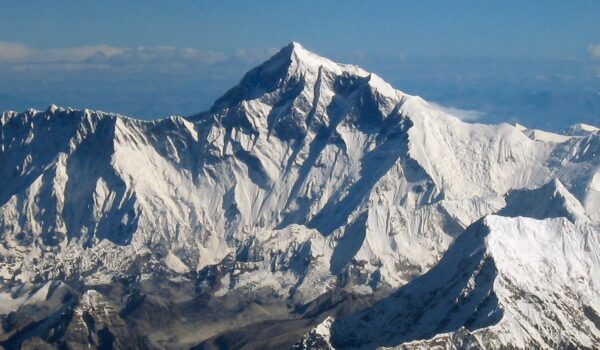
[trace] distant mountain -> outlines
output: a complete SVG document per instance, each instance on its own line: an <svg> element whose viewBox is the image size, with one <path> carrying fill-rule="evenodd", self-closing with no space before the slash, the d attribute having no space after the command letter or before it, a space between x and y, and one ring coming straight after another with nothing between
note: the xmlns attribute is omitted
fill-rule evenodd
<svg viewBox="0 0 600 350"><path fill-rule="evenodd" d="M376 75L350 65L337 64L292 42L263 64L250 71L208 111L194 116L143 121L97 111L68 109L52 106L47 111L5 112L0 119L0 308L0 344L6 348L80 347L111 348L259 348L432 347L438 343L448 347L501 348L595 347L600 337L600 243L600 131L587 126L556 137L508 125L467 124L422 99L394 89Z"/></svg>

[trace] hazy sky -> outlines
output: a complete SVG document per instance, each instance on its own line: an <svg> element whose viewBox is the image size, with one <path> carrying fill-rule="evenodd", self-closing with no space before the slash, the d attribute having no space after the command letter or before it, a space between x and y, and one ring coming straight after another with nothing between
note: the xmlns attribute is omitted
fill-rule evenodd
<svg viewBox="0 0 600 350"><path fill-rule="evenodd" d="M114 111L142 118L153 118L173 114L191 114L208 108L213 100L238 81L246 70L266 59L277 49L294 40L319 53L338 61L357 64L377 73L400 89L447 106L471 110L464 116L485 121L519 121L528 125L558 130L575 121L600 124L600 1L299 1L8 1L0 0L0 110L22 110L28 107L45 108L49 103Z"/></svg>

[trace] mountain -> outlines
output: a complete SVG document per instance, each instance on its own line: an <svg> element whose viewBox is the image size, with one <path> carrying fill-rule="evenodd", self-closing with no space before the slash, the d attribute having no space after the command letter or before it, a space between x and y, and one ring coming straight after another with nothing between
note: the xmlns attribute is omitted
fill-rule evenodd
<svg viewBox="0 0 600 350"><path fill-rule="evenodd" d="M373 348L381 346L401 349L456 348L479 349L483 348L554 349L563 348L594 349L600 344L600 324L598 290L600 254L597 232L584 234L565 218L539 220L522 217L510 218L490 215L472 225L460 236L435 267L371 308L339 320L327 319L308 334L300 345L305 348Z"/></svg>
<svg viewBox="0 0 600 350"><path fill-rule="evenodd" d="M566 135L579 136L585 136L596 132L600 129L594 126L582 123L578 123L574 125L573 125L567 130L565 132Z"/></svg>
<svg viewBox="0 0 600 350"><path fill-rule="evenodd" d="M453 277L458 289L466 272L452 265L464 258L470 264L479 264L460 245L477 230L493 232L484 237L515 235L525 241L541 239L553 248L560 247L560 240L546 240L533 228L522 231L521 221L555 235L586 235L586 248L572 251L586 264L582 271L596 271L600 217L600 132L563 136L560 142L533 137L522 126L468 124L420 98L396 90L376 75L350 65L337 64L292 42L263 64L250 71L208 111L193 116L144 121L98 111L66 109L52 105L47 111L5 112L0 119L0 289L2 324L0 344L8 348L49 346L68 347L204 348L289 347L304 339L308 345L315 330L352 329L355 315L371 312L407 289L414 297L440 286L422 285L436 269L449 272L437 283ZM463 321L451 319L441 328L404 329L398 324L390 342L423 341L438 333L456 331ZM537 297L538 307L546 307L555 291L572 308L583 305L576 295L551 282L542 295L532 284L517 287ZM564 324L592 322L600 311L598 287L590 282L585 309L570 313ZM513 315L513 305L498 297L498 313L485 317L479 314L469 333L505 321L501 315ZM595 339L587 327L565 335L566 343L584 346ZM519 337L502 338L518 347L551 344ZM509 253L512 264L527 263L528 256L519 250ZM504 257L488 246L495 268L502 272ZM531 328L548 324L544 318L524 316ZM365 344L384 328L350 341ZM564 217L574 222L566 227L548 218ZM385 315L406 315L401 304ZM428 295L443 304L447 295ZM519 215L537 219L524 222Z"/></svg>
<svg viewBox="0 0 600 350"><path fill-rule="evenodd" d="M585 209L582 205L564 186L558 179L555 179L545 185L535 189L520 189L509 192L506 197L506 206L497 213L500 215L510 217L516 217L521 216L539 219L564 217L574 223L583 221L585 223L589 222Z"/></svg>

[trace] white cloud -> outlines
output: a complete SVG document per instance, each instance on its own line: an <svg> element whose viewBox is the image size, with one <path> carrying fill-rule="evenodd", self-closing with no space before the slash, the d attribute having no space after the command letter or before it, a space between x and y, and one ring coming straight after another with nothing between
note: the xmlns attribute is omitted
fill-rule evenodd
<svg viewBox="0 0 600 350"><path fill-rule="evenodd" d="M242 48L237 50L234 55L238 59L248 63L259 62L265 60L279 51L275 48L263 49L246 49Z"/></svg>
<svg viewBox="0 0 600 350"><path fill-rule="evenodd" d="M594 59L600 60L600 44L596 44L598 45L589 45L588 49L591 56Z"/></svg>
<svg viewBox="0 0 600 350"><path fill-rule="evenodd" d="M34 48L20 43L0 42L0 64L12 66L13 69L23 70L28 69L39 69L43 67L50 67L58 69L112 68L133 66L138 67L150 66L155 67L159 66L163 68L177 68L209 66L228 62L233 63L237 62L252 63L263 61L275 53L277 49L241 49L232 53L191 48L179 48L171 46L135 47L136 48L118 47L107 45L81 46L65 48Z"/></svg>
<svg viewBox="0 0 600 350"><path fill-rule="evenodd" d="M79 62L90 58L99 55L110 57L123 53L124 49L107 45L85 46L66 48L37 49L18 43L4 42L0 42L0 61L19 63L36 63L69 62Z"/></svg>
<svg viewBox="0 0 600 350"><path fill-rule="evenodd" d="M480 111L471 109L463 109L452 107L445 106L432 102L428 102L440 110L446 113L456 117L464 121L469 122L475 121L480 119L485 116L485 112Z"/></svg>
<svg viewBox="0 0 600 350"><path fill-rule="evenodd" d="M80 62L97 56L112 57L121 54L124 50L124 49L107 45L98 45L96 46L83 46L58 49L53 49L37 50L34 59L37 62L57 62L61 61L66 62Z"/></svg>
<svg viewBox="0 0 600 350"><path fill-rule="evenodd" d="M15 61L19 60L24 59L31 56L35 51L31 48L25 45L17 43L7 42L0 42L0 61Z"/></svg>
<svg viewBox="0 0 600 350"><path fill-rule="evenodd" d="M174 63L191 63L209 65L220 63L228 60L228 56L224 53L215 51L200 50L191 48L178 48L170 46L157 46L155 47L141 47L125 49L118 54L111 57L105 57L104 63L119 65L130 65Z"/></svg>

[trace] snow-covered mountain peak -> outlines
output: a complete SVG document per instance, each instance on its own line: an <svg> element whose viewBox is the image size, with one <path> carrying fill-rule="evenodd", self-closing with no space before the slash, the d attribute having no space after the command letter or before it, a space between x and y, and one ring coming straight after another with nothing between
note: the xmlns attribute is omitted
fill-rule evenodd
<svg viewBox="0 0 600 350"><path fill-rule="evenodd" d="M536 189L520 189L509 192L506 198L507 205L499 213L499 215L514 217L520 216L540 219L561 217L565 217L572 222L587 221L586 210L580 202L558 179L554 178L546 184Z"/></svg>
<svg viewBox="0 0 600 350"><path fill-rule="evenodd" d="M335 62L325 57L319 55L305 48L300 44L296 42L292 42L281 51L291 52L292 60L301 73L306 74L306 71L318 72L320 68L339 76L344 75L366 78L369 84L372 88L384 93L389 96L394 96L400 92L393 88L390 84L374 73L365 70L355 65Z"/></svg>
<svg viewBox="0 0 600 350"><path fill-rule="evenodd" d="M577 123L568 128L565 132L566 135L573 136L587 136L594 133L599 131L600 129L594 126L582 123Z"/></svg>
<svg viewBox="0 0 600 350"><path fill-rule="evenodd" d="M395 89L379 77L355 66L336 63L307 50L297 43L293 43L283 48L264 63L249 71L238 84L217 100L209 112L200 115L195 119L214 120L227 129L237 130L247 134L276 136L285 141L304 139L307 134L323 132L322 128L332 128L339 124L348 124L360 129L365 128L366 124L377 126L390 115L399 116L401 103L408 96Z"/></svg>
<svg viewBox="0 0 600 350"><path fill-rule="evenodd" d="M339 74L347 73L362 76L368 76L370 73L354 65L337 63L325 57L319 55L305 48L300 44L296 42L292 42L281 50L280 53L284 53L286 55L290 55L292 61L295 66L303 70L317 70L320 68L324 68L336 73Z"/></svg>
<svg viewBox="0 0 600 350"><path fill-rule="evenodd" d="M58 105L52 104L47 108L47 112L53 113L57 111L60 107L56 106Z"/></svg>

